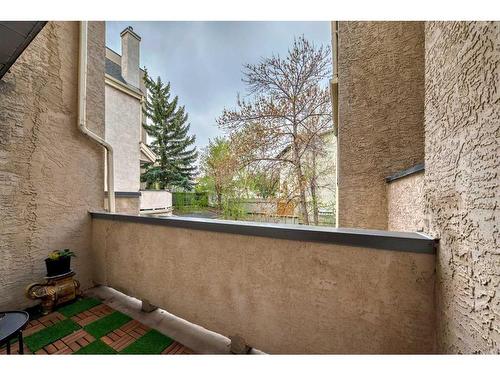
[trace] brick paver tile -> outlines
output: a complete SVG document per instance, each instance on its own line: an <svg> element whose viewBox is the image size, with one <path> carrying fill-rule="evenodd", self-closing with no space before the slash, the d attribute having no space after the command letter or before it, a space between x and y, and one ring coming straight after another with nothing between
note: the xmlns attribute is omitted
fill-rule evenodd
<svg viewBox="0 0 500 375"><path fill-rule="evenodd" d="M112 341L109 337L105 336L101 338L101 339L104 343L108 345L112 345L113 341L113 339Z"/></svg>
<svg viewBox="0 0 500 375"><path fill-rule="evenodd" d="M135 320L133 320L128 322L121 327L109 333L105 336L101 338L102 341L117 351L121 351L122 350L144 335L150 328L146 326Z"/></svg>
<svg viewBox="0 0 500 375"><path fill-rule="evenodd" d="M90 343L92 342L95 341L95 338L91 335L89 333L85 333L87 334L83 337Z"/></svg>
<svg viewBox="0 0 500 375"><path fill-rule="evenodd" d="M48 354L43 348L35 352L35 354L39 354L44 355Z"/></svg>
<svg viewBox="0 0 500 375"><path fill-rule="evenodd" d="M51 354L71 354L73 352L69 347L66 346L62 349L57 351L57 352Z"/></svg>
<svg viewBox="0 0 500 375"><path fill-rule="evenodd" d="M125 335L126 335L126 333L120 329L117 329L113 332L115 333L119 336L121 337Z"/></svg>
<svg viewBox="0 0 500 375"><path fill-rule="evenodd" d="M96 315L92 315L87 317L86 317L80 320L75 321L80 325L83 326L85 326L99 319L100 318Z"/></svg>
<svg viewBox="0 0 500 375"><path fill-rule="evenodd" d="M135 338L127 335L125 335L118 340L114 342L110 345L114 350L119 351L120 351L131 344L136 340Z"/></svg>
<svg viewBox="0 0 500 375"><path fill-rule="evenodd" d="M81 326L85 326L99 319L104 316L109 314L114 311L114 310L105 305L101 304L103 305L94 306L94 307L86 311L80 313L72 317L71 319Z"/></svg>
<svg viewBox="0 0 500 375"><path fill-rule="evenodd" d="M46 327L54 324L60 321L65 319L65 317L61 314L58 312L56 311L49 314L38 319L38 321L45 325Z"/></svg>
<svg viewBox="0 0 500 375"><path fill-rule="evenodd" d="M128 333L141 325L138 321L134 320L132 320L130 321L121 327L119 328L123 331L127 333Z"/></svg>
<svg viewBox="0 0 500 375"><path fill-rule="evenodd" d="M42 329L50 326L56 323L65 319L63 315L58 312L53 312L49 314L38 319L31 320L23 331L23 335L27 337L38 331Z"/></svg>
<svg viewBox="0 0 500 375"><path fill-rule="evenodd" d="M52 344L50 344L44 347L44 348L47 352L48 354L52 354L56 352L58 349Z"/></svg>
<svg viewBox="0 0 500 375"><path fill-rule="evenodd" d="M134 331L132 331L127 334L135 338L136 339L140 338L142 335Z"/></svg>
<svg viewBox="0 0 500 375"><path fill-rule="evenodd" d="M184 346L178 342L174 342L161 353L163 354L167 354L171 355L176 354L193 354L192 350Z"/></svg>
<svg viewBox="0 0 500 375"><path fill-rule="evenodd" d="M23 331L23 335L25 336L29 336L34 333L46 327L41 323L37 319L36 324L32 324L31 326L24 329Z"/></svg>
<svg viewBox="0 0 500 375"><path fill-rule="evenodd" d="M79 345L83 347L84 346L88 345L90 343L83 337L81 338L76 341Z"/></svg>
<svg viewBox="0 0 500 375"><path fill-rule="evenodd" d="M82 329L79 330L61 339L62 341L68 345L75 342L79 339L85 336L86 336L87 332Z"/></svg>
<svg viewBox="0 0 500 375"><path fill-rule="evenodd" d="M172 344L165 349L162 353L163 354L171 354L172 351L177 348L178 343L177 342L173 342Z"/></svg>
<svg viewBox="0 0 500 375"><path fill-rule="evenodd" d="M70 354L74 352L87 345L96 339L82 329L79 330L68 335L48 345L43 348L42 352L35 354Z"/></svg>
<svg viewBox="0 0 500 375"><path fill-rule="evenodd" d="M58 340L52 344L59 350L66 348L67 346L62 340Z"/></svg>

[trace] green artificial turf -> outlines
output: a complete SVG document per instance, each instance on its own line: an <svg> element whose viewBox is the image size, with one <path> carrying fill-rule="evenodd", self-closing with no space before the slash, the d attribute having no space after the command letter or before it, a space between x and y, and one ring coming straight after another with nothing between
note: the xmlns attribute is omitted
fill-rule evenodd
<svg viewBox="0 0 500 375"><path fill-rule="evenodd" d="M116 311L98 320L91 323L84 327L84 330L90 334L97 339L104 336L108 333L120 327L132 319L121 312Z"/></svg>
<svg viewBox="0 0 500 375"><path fill-rule="evenodd" d="M71 317L89 309L102 303L98 300L93 298L84 298L73 303L62 307L57 310L66 317Z"/></svg>
<svg viewBox="0 0 500 375"><path fill-rule="evenodd" d="M25 343L32 352L35 352L41 349L45 346L59 339L64 337L81 328L80 326L70 319L66 319L32 334L24 339Z"/></svg>
<svg viewBox="0 0 500 375"><path fill-rule="evenodd" d="M120 354L159 354L170 345L174 342L171 338L164 335L155 330L151 330L120 352Z"/></svg>
<svg viewBox="0 0 500 375"><path fill-rule="evenodd" d="M115 354L117 353L114 349L107 345L99 339L95 341L80 349L74 353L72 354Z"/></svg>

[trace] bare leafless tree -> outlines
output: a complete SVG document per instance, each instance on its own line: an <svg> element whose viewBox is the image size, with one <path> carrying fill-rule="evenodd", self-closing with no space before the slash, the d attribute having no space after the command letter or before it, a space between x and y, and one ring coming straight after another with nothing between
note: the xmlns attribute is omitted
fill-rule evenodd
<svg viewBox="0 0 500 375"><path fill-rule="evenodd" d="M271 168L286 164L292 167L297 185L301 216L304 223L309 225L309 220L306 194L308 183L304 172L306 155L314 146L315 140L332 126L331 104L327 80L331 75L330 47L316 46L302 36L295 39L286 56L274 55L268 58L262 58L258 64L248 64L244 66L243 81L249 90L245 100L238 95L236 109L225 109L217 121L220 127L228 132L240 147L238 154L244 159L244 163L265 163Z"/></svg>

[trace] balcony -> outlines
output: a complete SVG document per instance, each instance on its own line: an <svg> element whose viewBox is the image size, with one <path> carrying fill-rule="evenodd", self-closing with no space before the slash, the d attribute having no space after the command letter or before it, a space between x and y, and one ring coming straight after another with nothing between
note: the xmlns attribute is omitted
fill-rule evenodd
<svg viewBox="0 0 500 375"><path fill-rule="evenodd" d="M141 190L140 203L140 210L141 214L166 215L170 215L172 211L172 195L169 191L163 190Z"/></svg>
<svg viewBox="0 0 500 375"><path fill-rule="evenodd" d="M25 351L40 354L99 353L131 352L166 354L201 353L229 353L235 336L256 353L434 353L434 282L435 242L422 234L370 230L340 229L173 217L139 216L93 212L91 218L90 274L78 273L83 279L90 277L95 287L86 290L84 299L44 316L34 316L25 331ZM47 331L54 331L70 323L74 328L57 333L49 340L45 338ZM140 311L144 303L160 308L151 312Z"/></svg>
<svg viewBox="0 0 500 375"><path fill-rule="evenodd" d="M205 219L144 217L92 212L92 265L94 282L116 289L128 295L147 300L181 318L227 337L239 335L252 347L268 353L431 353L434 349L434 241L421 234L347 229L329 229L313 227L247 223Z"/></svg>

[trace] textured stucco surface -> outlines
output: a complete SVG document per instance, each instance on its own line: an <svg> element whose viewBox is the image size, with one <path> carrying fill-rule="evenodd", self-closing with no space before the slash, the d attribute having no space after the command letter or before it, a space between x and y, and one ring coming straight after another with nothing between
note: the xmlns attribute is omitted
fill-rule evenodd
<svg viewBox="0 0 500 375"><path fill-rule="evenodd" d="M135 197L125 196L115 196L115 212L127 214L131 214L136 215L140 212L140 196ZM107 196L104 201L104 206L107 207Z"/></svg>
<svg viewBox="0 0 500 375"><path fill-rule="evenodd" d="M144 299L182 318L226 336L239 334L253 347L269 353L409 353L432 352L434 348L434 255L360 248L193 230L156 225L99 219L93 219L93 252L95 281L115 288L129 295Z"/></svg>
<svg viewBox="0 0 500 375"><path fill-rule="evenodd" d="M424 90L424 26L422 22L339 22L339 137L338 142L339 164L338 168L339 226L378 229L388 229L386 176L422 162L424 158L424 137L423 114Z"/></svg>
<svg viewBox="0 0 500 375"><path fill-rule="evenodd" d="M412 232L424 230L424 194L423 190L424 186L424 171L420 172L406 176L396 180L387 183L388 225L388 230L393 231L410 231Z"/></svg>
<svg viewBox="0 0 500 375"><path fill-rule="evenodd" d="M166 208L172 208L172 193L168 191L164 190L142 190L140 200L140 209L145 210L157 209Z"/></svg>
<svg viewBox="0 0 500 375"><path fill-rule="evenodd" d="M26 307L34 302L24 298L24 288L31 282L42 281L45 274L44 258L50 250L68 247L79 255L72 264L84 288L90 285L89 253L91 236L91 221L87 210L103 208L103 150L79 132L77 122L78 54L78 38L79 24L75 22L49 22L0 82L0 306L0 310ZM103 135L104 117L104 22L90 22L89 29L88 127L97 133Z"/></svg>
<svg viewBox="0 0 500 375"><path fill-rule="evenodd" d="M500 23L428 22L425 28L426 41L425 98L425 207L429 233L440 237L437 286L438 304L438 347L441 352L464 353L500 353L500 263L499 224L500 196L499 192L500 150Z"/></svg>
<svg viewBox="0 0 500 375"><path fill-rule="evenodd" d="M141 125L141 105L139 99L133 97L106 84L105 91L105 101L106 105L105 114L106 125L105 132L105 139L112 145L114 154L114 161L115 191L130 192L138 192L140 187L140 148L139 144L141 137L140 129Z"/></svg>

